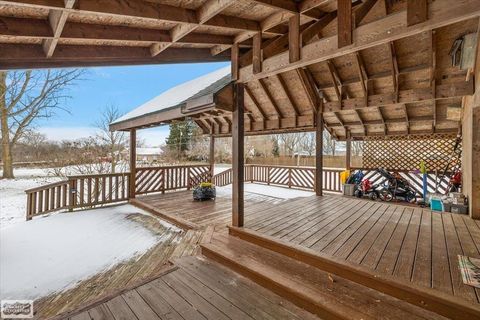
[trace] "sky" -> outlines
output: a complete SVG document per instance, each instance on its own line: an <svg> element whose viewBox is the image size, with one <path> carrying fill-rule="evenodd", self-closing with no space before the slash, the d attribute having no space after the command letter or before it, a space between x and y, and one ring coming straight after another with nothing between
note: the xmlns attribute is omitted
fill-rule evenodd
<svg viewBox="0 0 480 320"><path fill-rule="evenodd" d="M117 106L122 113L126 113L173 87L180 84L216 70L228 65L230 63L179 64L146 66L112 67L104 67L88 68L85 77L68 91L70 98L67 102L67 107L71 112L58 112L56 116L37 123L37 129L46 135L48 139L59 141L67 139L77 139L94 134L95 130L94 126L95 122L100 116L102 108L111 105ZM137 135L148 146L158 146L164 143L165 139L168 135L168 125L156 128L143 130L139 130Z"/></svg>

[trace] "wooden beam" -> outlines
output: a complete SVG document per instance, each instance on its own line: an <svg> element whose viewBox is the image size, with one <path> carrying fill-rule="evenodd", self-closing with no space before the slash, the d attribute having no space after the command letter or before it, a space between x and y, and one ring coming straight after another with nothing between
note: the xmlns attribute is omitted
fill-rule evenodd
<svg viewBox="0 0 480 320"><path fill-rule="evenodd" d="M352 20L352 0L337 0L338 11L337 9L338 15L337 19L338 41L338 48L342 48L342 47L350 45L353 43L352 30L353 25Z"/></svg>
<svg viewBox="0 0 480 320"><path fill-rule="evenodd" d="M233 89L233 96L234 104L232 132L232 194L232 225L238 227L243 227L244 223L244 141L244 85L241 83L235 83Z"/></svg>
<svg viewBox="0 0 480 320"><path fill-rule="evenodd" d="M239 47L238 43L236 43L232 46L231 51L231 76L233 81L234 81L238 80L239 76Z"/></svg>
<svg viewBox="0 0 480 320"><path fill-rule="evenodd" d="M383 115L382 111L380 107L378 107L376 108L382 122L383 126L384 134L387 135L388 130L384 115Z"/></svg>
<svg viewBox="0 0 480 320"><path fill-rule="evenodd" d="M398 103L394 92L385 93L368 96L368 102L366 103L363 97L344 99L341 102L335 101L325 103L324 108L326 112L332 112L344 110L363 109L399 104L411 103L434 100L446 99L471 95L474 93L473 81L466 82L464 81L458 81L460 82L449 83L441 85L436 85L436 95L434 97L430 88L423 88L407 90L400 90L399 92Z"/></svg>
<svg viewBox="0 0 480 320"><path fill-rule="evenodd" d="M336 69L332 61L328 59L327 64L332 84L334 87L336 96L338 101L342 101L342 96L341 91L339 87L339 85L337 81Z"/></svg>
<svg viewBox="0 0 480 320"><path fill-rule="evenodd" d="M0 44L0 69L52 68L59 67L78 67L101 66L128 65L160 64L169 63L193 63L213 61L228 61L229 57L224 54L213 57L208 49L192 48L170 48L156 57L152 57L148 48L136 47L94 46L57 45L54 56L50 58L46 58L41 45L25 44Z"/></svg>
<svg viewBox="0 0 480 320"><path fill-rule="evenodd" d="M280 86L282 90L285 94L293 110L295 115L297 116L301 114L295 100L294 99L290 92L289 88L285 82L282 75L281 74L279 75L275 75L280 84Z"/></svg>
<svg viewBox="0 0 480 320"><path fill-rule="evenodd" d="M196 10L197 24L177 24L171 31L170 29L171 42L165 43L157 43L153 44L150 48L152 56L156 56L157 55L188 34L192 32L200 26L207 22L222 11L235 2L234 0L207 0L200 8Z"/></svg>
<svg viewBox="0 0 480 320"><path fill-rule="evenodd" d="M258 73L262 71L262 59L263 61L262 52L262 33L258 31L253 38L253 46L252 50L253 54L253 64L252 62L253 68L253 73Z"/></svg>
<svg viewBox="0 0 480 320"><path fill-rule="evenodd" d="M131 129L130 132L130 148L129 152L130 158L130 166L129 171L130 169L129 184L129 199L134 199L136 196L136 129Z"/></svg>
<svg viewBox="0 0 480 320"><path fill-rule="evenodd" d="M123 1L89 0L85 0L79 1L78 5L73 9L66 9L60 1L56 0L44 0L40 1L34 0L6 1L1 0L3 4L28 7L36 9L40 8L47 9L61 9L62 11L75 12L80 14L101 16L111 18L117 18L120 16L127 16L139 20L148 20L152 22L165 21L164 22L200 25L196 10L182 8L175 6L139 0L129 0L128 3ZM233 16L227 16L219 14L209 19L203 24L207 26L222 28L226 28L232 30L260 31L260 24L256 21ZM215 0L213 2L222 2L226 0ZM284 33L273 32L271 34L282 34ZM205 17L209 14L206 10Z"/></svg>
<svg viewBox="0 0 480 320"><path fill-rule="evenodd" d="M301 36L302 40L302 44L306 44L310 42L315 36L317 36L321 37L321 31L327 26L334 20L335 20L337 16L337 12L335 11L329 13L325 15L320 19L306 28L306 29L302 31Z"/></svg>
<svg viewBox="0 0 480 320"><path fill-rule="evenodd" d="M292 63L300 60L301 54L301 48L300 25L300 15L297 13L290 18L289 21L288 41L289 45L289 62Z"/></svg>
<svg viewBox="0 0 480 320"><path fill-rule="evenodd" d="M390 59L391 63L392 81L394 91L396 94L396 98L398 102L399 81L399 71L394 42L390 42L389 45Z"/></svg>
<svg viewBox="0 0 480 320"><path fill-rule="evenodd" d="M407 0L407 25L410 26L424 22L428 19L428 1L426 0Z"/></svg>
<svg viewBox="0 0 480 320"><path fill-rule="evenodd" d="M298 69L296 70L298 78L299 78L304 89L307 95L308 100L314 114L317 111L317 107L319 98L317 89L314 82L312 81L313 75L312 77L308 69L305 69L301 68L303 69Z"/></svg>
<svg viewBox="0 0 480 320"><path fill-rule="evenodd" d="M351 168L351 138L350 131L347 130L346 135L347 138L346 143L346 149L345 158L346 166L346 170L350 170Z"/></svg>
<svg viewBox="0 0 480 320"><path fill-rule="evenodd" d="M50 10L48 17L48 20L53 34L53 38L49 39L43 40L42 44L46 57L48 58L52 57L53 54L66 22L68 17L68 12L61 10ZM64 0L64 4L66 9L72 9L75 3L75 0Z"/></svg>
<svg viewBox="0 0 480 320"><path fill-rule="evenodd" d="M278 118L279 118L283 117L282 113L275 101L270 91L264 81L264 79L260 79L258 82L260 87L264 93L270 103L273 107L275 111Z"/></svg>
<svg viewBox="0 0 480 320"><path fill-rule="evenodd" d="M264 120L268 118L268 117L263 110L257 100L253 93L248 86L245 86L244 89L245 93L249 96L253 103L254 107L255 107L258 114L260 114L260 115L263 121Z"/></svg>
<svg viewBox="0 0 480 320"><path fill-rule="evenodd" d="M255 79L261 78L327 60L339 56L351 53L392 41L410 36L472 18L477 18L480 14L480 6L478 6L478 0L467 0L460 2L453 2L446 0L438 0L433 2L428 6L429 14L429 20L424 23L409 27L406 25L406 10L400 11L369 23L362 25L355 29L355 44L347 47L337 48L337 35L323 38L302 47L302 55L300 60L294 63L289 63L289 57L288 53L283 52L272 57L264 59L263 66L263 72L255 75L253 75L249 66L241 68L240 73L240 81L245 82Z"/></svg>
<svg viewBox="0 0 480 320"><path fill-rule="evenodd" d="M96 44L98 40L105 41L112 43L118 42L119 44L132 43L145 43L150 44L153 42L172 42L170 34L167 30L162 30L132 27L126 26L109 26L106 29L104 25L97 24L83 23L67 21L60 36L64 40L77 41L81 39L83 43L90 44ZM21 18L0 17L0 35L9 36L14 36L20 39L40 41L45 40L53 40L54 36L48 21L39 19ZM232 45L234 40L233 36L228 36L194 32L187 35L177 41L177 43L222 45L223 44Z"/></svg>
<svg viewBox="0 0 480 320"><path fill-rule="evenodd" d="M315 191L317 196L323 196L323 130L324 126L323 119L323 101L324 100L320 99L315 117L316 117L316 149L315 172Z"/></svg>
<svg viewBox="0 0 480 320"><path fill-rule="evenodd" d="M378 0L365 0L359 8L354 11L354 26L358 26L370 11L377 1Z"/></svg>
<svg viewBox="0 0 480 320"><path fill-rule="evenodd" d="M430 54L431 58L430 77L430 86L432 91L432 95L435 96L436 94L436 66L437 62L436 55L436 39L435 30L430 31ZM432 108L433 120L432 127L435 128L437 123L437 107L436 102L434 99L432 103Z"/></svg>
<svg viewBox="0 0 480 320"><path fill-rule="evenodd" d="M259 29L254 31L260 31L264 33L267 32L271 32L272 28L274 28L280 25L284 22L289 20L292 14L286 14L282 12L274 13L269 16L259 23ZM257 33L250 30L248 30L237 35L234 40L235 43L239 43L244 41L253 37ZM211 49L212 55L216 55L221 53L229 49L231 47L228 45L219 45ZM284 34L280 34L281 37Z"/></svg>

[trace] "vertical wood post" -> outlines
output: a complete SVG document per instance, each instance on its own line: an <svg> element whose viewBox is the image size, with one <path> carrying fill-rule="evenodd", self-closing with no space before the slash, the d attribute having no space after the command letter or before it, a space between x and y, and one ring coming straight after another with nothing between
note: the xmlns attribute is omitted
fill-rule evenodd
<svg viewBox="0 0 480 320"><path fill-rule="evenodd" d="M210 135L210 144L209 155L210 173L210 177L212 184L213 182L214 171L215 161L215 137L212 135Z"/></svg>
<svg viewBox="0 0 480 320"><path fill-rule="evenodd" d="M75 207L76 207L76 203L77 197L76 198L77 192L77 185L76 181L78 180L71 178L69 178L69 182L68 194L69 200L68 211L72 212Z"/></svg>
<svg viewBox="0 0 480 320"><path fill-rule="evenodd" d="M301 59L301 47L300 24L300 14L296 12L289 20L289 31L288 35L289 45L289 62L292 63L297 61Z"/></svg>
<svg viewBox="0 0 480 320"><path fill-rule="evenodd" d="M317 196L323 196L323 126L324 128L323 121L323 97L319 101L319 106L316 113L315 117L316 121L316 162L315 171L316 169L315 178L315 191Z"/></svg>
<svg viewBox="0 0 480 320"><path fill-rule="evenodd" d="M339 0L337 2L338 12L337 16L338 36L338 48L353 44L352 35L352 0Z"/></svg>
<svg viewBox="0 0 480 320"><path fill-rule="evenodd" d="M130 132L130 167L129 188L129 198L135 198L136 188L135 189L136 171L136 129L131 129Z"/></svg>
<svg viewBox="0 0 480 320"><path fill-rule="evenodd" d="M346 169L349 170L351 169L351 137L349 132L347 132L346 149Z"/></svg>
<svg viewBox="0 0 480 320"><path fill-rule="evenodd" d="M232 138L232 172L233 176L232 191L233 192L232 199L232 225L238 227L243 227L244 223L244 83L235 83L233 93L233 103Z"/></svg>

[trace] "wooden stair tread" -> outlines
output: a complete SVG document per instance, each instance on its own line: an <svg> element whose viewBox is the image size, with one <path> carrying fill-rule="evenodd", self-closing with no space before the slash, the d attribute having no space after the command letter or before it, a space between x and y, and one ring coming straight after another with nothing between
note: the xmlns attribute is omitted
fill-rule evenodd
<svg viewBox="0 0 480 320"><path fill-rule="evenodd" d="M322 317L330 317L348 319L403 319L407 318L414 319L442 319L439 315L412 305L408 303L348 280L335 276L306 264L272 251L228 235L215 235L210 244L202 245L203 253L207 256L223 263L237 271L252 278L267 287L274 286L273 291L285 296L306 309L317 314Z"/></svg>

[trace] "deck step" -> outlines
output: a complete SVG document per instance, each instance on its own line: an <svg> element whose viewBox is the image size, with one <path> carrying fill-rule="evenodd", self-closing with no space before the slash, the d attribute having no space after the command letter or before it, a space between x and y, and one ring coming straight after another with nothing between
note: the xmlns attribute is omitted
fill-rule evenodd
<svg viewBox="0 0 480 320"><path fill-rule="evenodd" d="M325 319L444 319L440 315L348 280L318 269L314 267L281 254L229 235L223 235L215 234L210 244L202 244L202 253L206 256L253 280L259 284L284 297L299 306Z"/></svg>
<svg viewBox="0 0 480 320"><path fill-rule="evenodd" d="M362 285L407 302L416 306L436 313L452 319L480 319L480 309L478 305L472 304L457 297L445 294L436 290L419 286L409 282L407 283L391 276L374 273L370 270L364 267L357 265L351 265L345 261L332 256L317 252L313 250L245 228L229 227L229 234L251 244L256 245L308 265L322 271L327 272Z"/></svg>

